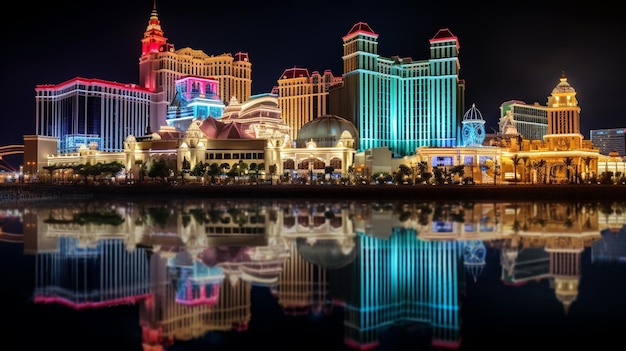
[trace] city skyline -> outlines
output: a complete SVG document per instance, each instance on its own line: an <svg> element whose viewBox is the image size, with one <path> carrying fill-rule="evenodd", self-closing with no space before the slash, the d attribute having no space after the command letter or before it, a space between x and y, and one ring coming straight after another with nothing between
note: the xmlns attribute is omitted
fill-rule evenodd
<svg viewBox="0 0 626 351"><path fill-rule="evenodd" d="M432 15L440 9L424 7L419 11L410 11L397 7L381 7L367 1L354 4L339 5L325 1L296 5L275 1L269 4L252 4L250 8L238 9L234 4L196 5L189 1L161 1L155 2L165 35L177 49L188 47L213 55L225 53L248 52L252 65L252 94L269 93L283 71L292 67L306 68L310 72L330 69L337 77L342 74L342 38L355 22L366 21L379 36L380 43L379 54L385 57L398 56L421 60L428 59L427 44L440 28L447 28L460 39L460 76L466 83L466 110L475 103L486 121L486 130L497 127L500 104L511 99L544 105L563 71L576 91L581 108L581 131L587 140L591 129L625 127L612 105L620 91L614 87L623 78L624 72L610 69L617 66L621 51L602 50L617 42L623 29L615 13L589 9L582 13L568 7L542 7L541 12L525 9L489 8L495 13L502 10L502 16L486 16L479 7L457 7ZM15 15L2 21L6 33L22 34L8 39L7 47L14 49L2 66L4 119L12 125L0 134L0 145L21 144L24 136L35 132L35 86L39 84L58 84L76 77L95 78L123 83L139 83L138 63L143 33L153 5L152 1L125 3L110 1L105 3L65 4L44 4L33 10L19 5ZM36 45L24 45L24 38L31 38ZM58 23L59 17L67 20Z"/></svg>

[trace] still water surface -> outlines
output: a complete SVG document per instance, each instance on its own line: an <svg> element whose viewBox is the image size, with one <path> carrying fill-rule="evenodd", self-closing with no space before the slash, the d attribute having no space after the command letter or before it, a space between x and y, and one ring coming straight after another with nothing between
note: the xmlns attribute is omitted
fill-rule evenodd
<svg viewBox="0 0 626 351"><path fill-rule="evenodd" d="M0 211L2 230L0 245L0 289L4 314L3 344L26 350L43 345L53 349L174 350L237 350L255 348L278 350L481 350L567 348L591 345L594 350L623 348L626 325L626 203L462 202L247 200L193 200L109 202L81 199L57 205L4 206Z"/></svg>

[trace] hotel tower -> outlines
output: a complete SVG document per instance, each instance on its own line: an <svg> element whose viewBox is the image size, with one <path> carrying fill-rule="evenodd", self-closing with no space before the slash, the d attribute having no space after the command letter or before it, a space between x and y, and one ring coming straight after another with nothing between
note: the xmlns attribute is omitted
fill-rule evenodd
<svg viewBox="0 0 626 351"><path fill-rule="evenodd" d="M151 116L151 126L157 128L165 124L168 104L173 100L176 94L176 80L186 76L194 76L214 79L218 81L219 90L218 95L223 102L230 101L233 96L241 103L246 102L251 94L251 82L252 66L247 53L239 52L235 54L227 53L210 56L200 50L196 50L188 47L176 50L173 44L169 43L164 35L157 12L155 3L149 19L147 28L141 41L141 55L139 59L140 84L148 90L159 94L155 98L158 105L156 118Z"/></svg>
<svg viewBox="0 0 626 351"><path fill-rule="evenodd" d="M440 29L430 41L430 60L414 61L409 57L394 56L390 58L381 57L378 53L378 34L373 31L367 23L359 22L353 26L343 38L343 85L329 91L330 113L346 118L356 126L360 135L358 150L362 151L370 148L388 147L394 155L406 156L414 154L419 146L444 147L457 147L461 120L463 116L464 106L465 82L459 78L460 65L458 57L460 45L457 38L447 29Z"/></svg>
<svg viewBox="0 0 626 351"><path fill-rule="evenodd" d="M342 83L342 77L335 77L330 70L325 70L321 75L319 71L310 72L305 68L300 68L294 67L285 70L278 80L278 86L274 87L273 91L278 95L278 102L284 119L287 125L291 127L290 135L292 140L297 140L298 136L297 133L305 124L320 116L327 115L329 111L328 101L329 89Z"/></svg>
<svg viewBox="0 0 626 351"><path fill-rule="evenodd" d="M149 127L155 130L168 124L166 120L169 107L177 93L177 81L190 76L217 81L218 92L209 96L198 95L198 98L215 98L225 102L234 97L241 103L247 102L251 94L251 64L246 53L239 52L234 55L229 53L210 56L201 51L188 48L175 50L174 45L168 42L161 27L155 4L150 15L147 27L141 42L141 55L139 59L139 84L125 84L99 79L77 77L59 84L36 85L36 136L29 136L29 140L40 141L45 137L58 138L55 153L62 154L78 152L81 145L107 152L122 152L124 140L128 135L143 135ZM44 159L29 158L24 162L42 163Z"/></svg>

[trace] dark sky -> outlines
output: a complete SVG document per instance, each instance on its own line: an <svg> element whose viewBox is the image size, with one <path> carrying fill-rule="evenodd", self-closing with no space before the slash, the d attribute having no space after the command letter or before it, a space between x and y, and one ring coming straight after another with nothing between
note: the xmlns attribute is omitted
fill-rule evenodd
<svg viewBox="0 0 626 351"><path fill-rule="evenodd" d="M190 47L214 56L224 53L248 52L253 66L253 94L269 92L285 69L295 66L321 72L328 68L338 77L342 72L342 38L356 22L365 21L379 36L379 54L384 57L399 56L425 61L429 56L429 41L440 28L449 28L460 41L460 77L466 81L466 111L474 102L486 121L487 132L497 125L500 103L513 99L544 104L564 71L576 91L581 109L581 132L589 140L589 129L626 127L626 117L621 108L622 96L621 82L625 81L624 37L626 32L622 13L615 7L580 7L571 2L550 5L522 6L509 2L488 6L455 5L444 2L399 2L322 0L312 1L261 1L254 3L226 1L157 0L157 10L165 35L176 48ZM153 0L95 1L34 3L25 1L11 3L13 9L1 12L0 21L3 36L1 74L2 89L0 118L6 127L0 130L0 146L23 143L23 135L35 133L35 85L40 84L58 84L75 77L96 78L124 83L139 83L138 64L141 40L153 5Z"/></svg>

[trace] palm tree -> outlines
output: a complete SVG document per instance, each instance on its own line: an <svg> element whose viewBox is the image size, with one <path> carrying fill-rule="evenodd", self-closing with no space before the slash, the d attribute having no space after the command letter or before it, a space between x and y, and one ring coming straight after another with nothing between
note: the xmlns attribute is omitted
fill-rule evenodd
<svg viewBox="0 0 626 351"><path fill-rule="evenodd" d="M565 157L563 161L566 167L566 174L567 182L570 183L571 183L571 176L570 167L572 166L573 162L573 158L571 157Z"/></svg>
<svg viewBox="0 0 626 351"><path fill-rule="evenodd" d="M530 166L529 168L530 157L526 156L522 157L525 172L524 173L523 181L527 182L530 177L529 170Z"/></svg>
<svg viewBox="0 0 626 351"><path fill-rule="evenodd" d="M236 170L237 174L238 177L241 178L244 172L249 168L247 163L246 163L241 160L240 159L238 163L234 165L234 170Z"/></svg>
<svg viewBox="0 0 626 351"><path fill-rule="evenodd" d="M258 173L258 167L257 163L253 162L249 165L249 167L250 171L254 173L254 179L256 180Z"/></svg>
<svg viewBox="0 0 626 351"><path fill-rule="evenodd" d="M584 157L583 160L585 164L585 169L586 179L583 180L587 181L585 180L589 179L589 171L590 165L592 158L588 156L586 157Z"/></svg>
<svg viewBox="0 0 626 351"><path fill-rule="evenodd" d="M515 154L513 158L512 159L514 167L514 180L517 184L517 167L520 162L521 160L522 162L522 158L520 158L518 154Z"/></svg>
<svg viewBox="0 0 626 351"><path fill-rule="evenodd" d="M219 165L221 166L219 166L222 171L222 174L225 175L227 170L231 169L230 168L230 164L226 162L223 163Z"/></svg>
<svg viewBox="0 0 626 351"><path fill-rule="evenodd" d="M545 171L545 167L547 163L545 160L542 159L538 161L533 161L531 167L535 170L537 174L538 182L545 183L544 176Z"/></svg>
<svg viewBox="0 0 626 351"><path fill-rule="evenodd" d="M207 173L208 176L210 176L210 181L212 184L215 183L215 177L219 175L220 173L220 166L216 163L211 163L209 166Z"/></svg>

